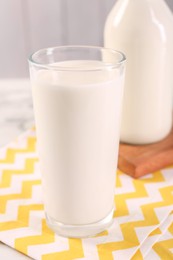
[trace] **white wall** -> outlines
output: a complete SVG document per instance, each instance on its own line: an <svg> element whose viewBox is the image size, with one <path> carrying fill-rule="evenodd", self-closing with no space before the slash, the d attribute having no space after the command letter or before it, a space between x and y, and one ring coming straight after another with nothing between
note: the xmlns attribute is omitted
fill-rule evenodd
<svg viewBox="0 0 173 260"><path fill-rule="evenodd" d="M103 41L102 37L103 33L103 28L106 17L116 0L0 0L0 78L15 77L24 77L28 76L28 69L27 58L30 53L40 48L51 46L69 44L79 44L102 45ZM172 9L173 11L173 0L166 0Z"/></svg>

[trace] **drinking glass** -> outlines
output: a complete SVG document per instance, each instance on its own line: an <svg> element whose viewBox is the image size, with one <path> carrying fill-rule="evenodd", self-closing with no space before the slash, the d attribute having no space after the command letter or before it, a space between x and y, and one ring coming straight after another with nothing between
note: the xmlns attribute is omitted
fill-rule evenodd
<svg viewBox="0 0 173 260"><path fill-rule="evenodd" d="M94 235L104 230L110 226L113 221L114 203L114 194L119 141L120 121L123 91L124 68L126 59L123 53L110 49L106 49L101 47L79 46L63 46L39 50L30 56L29 60L31 81L35 116L38 145L38 150L40 161L40 167L42 176L43 198L47 223L50 228L60 235L68 237L85 237Z"/></svg>

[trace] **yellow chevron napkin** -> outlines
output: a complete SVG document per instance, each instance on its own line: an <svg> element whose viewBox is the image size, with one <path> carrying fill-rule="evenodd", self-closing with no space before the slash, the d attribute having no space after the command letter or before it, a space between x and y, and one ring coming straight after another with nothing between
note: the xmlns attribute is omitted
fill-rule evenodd
<svg viewBox="0 0 173 260"><path fill-rule="evenodd" d="M110 260L114 259L125 260L131 259L136 260L144 259L149 260L165 259L166 260L173 259L173 167L149 175L139 180L135 180L128 176L118 171L115 192L115 200L116 210L114 216L114 223L110 228L101 234L92 238L78 239L68 239L55 235L46 225L43 209L40 174L36 149L36 139L34 130L30 130L15 141L0 151L0 241L31 257L33 259L54 260L71 260L75 259L102 260Z"/></svg>

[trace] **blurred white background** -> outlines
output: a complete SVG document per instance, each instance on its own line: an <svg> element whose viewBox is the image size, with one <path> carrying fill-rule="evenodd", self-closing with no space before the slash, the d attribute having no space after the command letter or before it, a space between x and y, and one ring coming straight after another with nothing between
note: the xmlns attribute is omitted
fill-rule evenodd
<svg viewBox="0 0 173 260"><path fill-rule="evenodd" d="M28 69L27 58L29 54L41 48L58 45L75 44L103 45L103 28L105 21L107 15L116 1L117 0L0 0L0 71L0 78L28 77ZM173 10L173 0L166 0L166 1Z"/></svg>

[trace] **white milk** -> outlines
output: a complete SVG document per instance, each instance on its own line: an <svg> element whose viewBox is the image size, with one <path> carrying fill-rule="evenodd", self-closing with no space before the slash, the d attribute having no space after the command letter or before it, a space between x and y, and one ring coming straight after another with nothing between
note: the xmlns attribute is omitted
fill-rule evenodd
<svg viewBox="0 0 173 260"><path fill-rule="evenodd" d="M170 132L172 125L172 101L173 79L172 63L173 57L173 18L172 14L166 5L163 0L118 0L108 17L105 27L105 32L104 36L105 42L105 47L113 48L123 51L127 57L125 83L125 91L123 103L123 109L121 133L121 140L125 142L137 144L143 144L158 141L166 136Z"/></svg>
<svg viewBox="0 0 173 260"><path fill-rule="evenodd" d="M116 171L119 140L119 122L122 93L122 80L117 69L117 79L112 79L112 74L104 74L104 71L100 72L85 71L77 72L69 72L67 77L67 72L49 71L44 70L38 72L35 79L32 83L32 87L37 130L39 151L41 162L41 169L43 176L43 190L46 213L52 218L59 222L66 224L86 224L96 222L104 218L110 213L113 208L114 202L115 175ZM96 61L84 62L73 61L75 62L64 62L64 66L69 65L84 68L88 66L102 66L104 65Z"/></svg>

